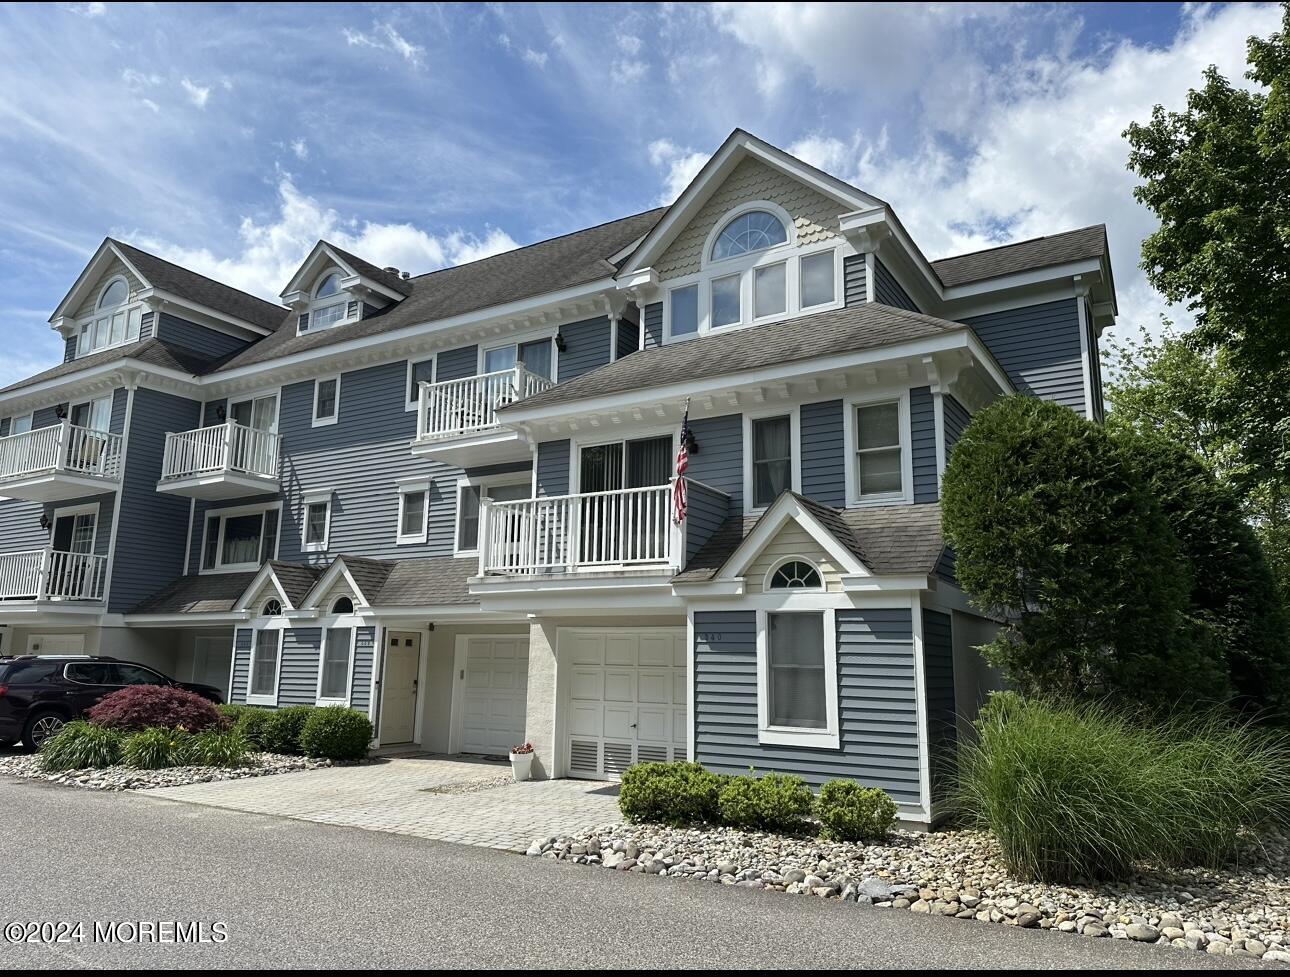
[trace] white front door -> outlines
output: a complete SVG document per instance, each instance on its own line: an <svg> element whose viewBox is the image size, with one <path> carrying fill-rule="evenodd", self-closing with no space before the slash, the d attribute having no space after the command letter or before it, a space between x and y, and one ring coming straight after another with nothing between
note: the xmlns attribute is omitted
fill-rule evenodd
<svg viewBox="0 0 1290 977"><path fill-rule="evenodd" d="M387 631L381 705L379 738L382 745L409 743L414 741L418 678L420 669L420 634L416 632Z"/></svg>
<svg viewBox="0 0 1290 977"><path fill-rule="evenodd" d="M499 755L508 753L511 747L524 742L527 697L528 647L527 635L501 636L472 635L458 639L458 675L462 684L459 752Z"/></svg>
<svg viewBox="0 0 1290 977"><path fill-rule="evenodd" d="M84 654L85 635L81 634L29 634L27 638L27 654L39 655Z"/></svg>
<svg viewBox="0 0 1290 977"><path fill-rule="evenodd" d="M638 762L684 760L687 755L687 696L685 631L681 629L562 629L559 636L561 663L569 672L565 705L567 718L567 769L569 776L599 779L617 778L630 765Z"/></svg>

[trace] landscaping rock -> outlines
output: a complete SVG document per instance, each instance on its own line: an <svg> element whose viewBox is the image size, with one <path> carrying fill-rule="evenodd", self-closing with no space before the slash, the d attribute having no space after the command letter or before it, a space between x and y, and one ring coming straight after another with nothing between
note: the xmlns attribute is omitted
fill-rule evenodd
<svg viewBox="0 0 1290 977"><path fill-rule="evenodd" d="M1126 928L1126 934L1128 938L1140 942L1154 942L1159 939L1161 934L1159 930L1147 924L1141 923L1131 923Z"/></svg>
<svg viewBox="0 0 1290 977"><path fill-rule="evenodd" d="M247 765L242 767L181 766L150 770L144 770L119 765L101 768L75 770L53 773L44 771L36 754L0 756L0 774L45 781L62 785L102 791L144 790L273 775L332 766L332 761L270 753L252 753L247 756Z"/></svg>

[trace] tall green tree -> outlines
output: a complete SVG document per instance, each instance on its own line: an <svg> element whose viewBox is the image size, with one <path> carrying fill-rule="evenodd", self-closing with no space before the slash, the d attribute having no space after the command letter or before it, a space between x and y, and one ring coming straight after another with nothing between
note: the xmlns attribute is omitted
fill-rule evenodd
<svg viewBox="0 0 1290 977"><path fill-rule="evenodd" d="M1142 263L1149 279L1171 302L1185 303L1195 313L1197 328L1188 340L1198 348L1220 353L1244 390L1246 427L1240 448L1249 464L1284 473L1290 465L1290 195L1290 4L1285 4L1282 30L1265 39L1248 39L1249 86L1235 86L1212 66L1204 74L1202 87L1190 91L1184 111L1168 112L1156 105L1149 123L1131 125L1125 133L1131 145L1129 165L1144 181L1134 195L1158 216L1161 226L1142 245Z"/></svg>

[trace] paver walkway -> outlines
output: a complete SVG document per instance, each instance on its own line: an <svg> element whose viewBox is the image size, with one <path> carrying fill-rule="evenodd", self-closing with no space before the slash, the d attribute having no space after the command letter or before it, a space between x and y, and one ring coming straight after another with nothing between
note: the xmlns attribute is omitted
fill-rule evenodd
<svg viewBox="0 0 1290 977"><path fill-rule="evenodd" d="M263 777L138 791L147 796L248 812L273 815L510 851L524 851L537 838L588 830L619 820L616 785L578 780L537 781L519 784L512 783L509 764L465 760L455 757L397 757L362 766L328 768Z"/></svg>

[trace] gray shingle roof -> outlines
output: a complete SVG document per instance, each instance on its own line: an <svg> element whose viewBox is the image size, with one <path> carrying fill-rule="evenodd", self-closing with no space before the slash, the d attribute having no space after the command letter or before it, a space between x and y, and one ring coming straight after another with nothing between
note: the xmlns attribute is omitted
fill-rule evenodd
<svg viewBox="0 0 1290 977"><path fill-rule="evenodd" d="M400 281L402 287L409 289L407 298L357 322L301 336L296 336L297 314L291 313L276 332L235 356L219 369L230 370L299 352L447 318L557 290L584 284L615 274L616 268L608 259L648 231L663 213L660 208L475 261Z"/></svg>
<svg viewBox="0 0 1290 977"><path fill-rule="evenodd" d="M1102 257L1108 252L1105 224L1098 224L1083 228L938 260L930 264L946 288L1084 259Z"/></svg>
<svg viewBox="0 0 1290 977"><path fill-rule="evenodd" d="M361 275L379 283L405 296L411 294L412 288L408 280L401 278L399 274L392 273L350 253L329 242L324 240L323 243Z"/></svg>
<svg viewBox="0 0 1290 977"><path fill-rule="evenodd" d="M285 308L211 279L120 241L111 239L150 285L228 315L267 329L276 329L288 313Z"/></svg>
<svg viewBox="0 0 1290 977"><path fill-rule="evenodd" d="M342 559L351 576L361 592L361 597L370 604L374 602L395 565L395 561L380 560L341 554L336 559Z"/></svg>
<svg viewBox="0 0 1290 977"><path fill-rule="evenodd" d="M477 603L479 599L470 595L467 580L478 572L477 560L445 557L395 561L391 570L378 595L370 598L374 606L396 606L451 605Z"/></svg>
<svg viewBox="0 0 1290 977"><path fill-rule="evenodd" d="M933 573L946 545L941 530L939 503L868 507L838 510L798 495L798 499L852 552L873 572L880 575ZM679 583L698 583L716 578L724 565L753 530L763 516L736 516L726 520L681 572L672 579Z"/></svg>
<svg viewBox="0 0 1290 977"><path fill-rule="evenodd" d="M139 614L217 613L230 611L257 573L253 571L244 573L193 575L182 576L157 593L147 598L127 613Z"/></svg>
<svg viewBox="0 0 1290 977"><path fill-rule="evenodd" d="M171 346L156 337L150 337L131 344L90 354L61 364L0 389L0 395L45 382L85 371L95 367L127 359L135 359L151 365L196 375L210 371L221 360L202 357L181 347Z"/></svg>
<svg viewBox="0 0 1290 977"><path fill-rule="evenodd" d="M637 352L512 405L504 410L547 406L679 382L691 382L794 362L891 345L950 332L969 330L965 325L876 303L863 304L759 326L715 334Z"/></svg>
<svg viewBox="0 0 1290 977"><path fill-rule="evenodd" d="M289 563L275 560L270 562L274 573L286 594L287 598L293 607L299 608L314 585L322 575L324 567Z"/></svg>

